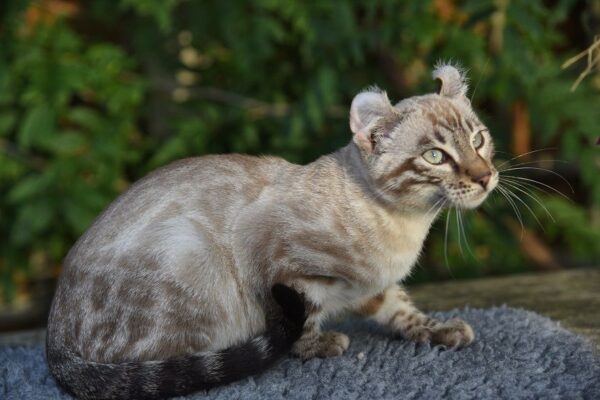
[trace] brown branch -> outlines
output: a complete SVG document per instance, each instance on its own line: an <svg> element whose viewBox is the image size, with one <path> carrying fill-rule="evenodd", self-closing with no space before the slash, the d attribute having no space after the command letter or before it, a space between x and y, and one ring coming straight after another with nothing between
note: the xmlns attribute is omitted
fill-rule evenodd
<svg viewBox="0 0 600 400"><path fill-rule="evenodd" d="M582 71L576 80L573 84L571 88L571 92L574 92L583 79L590 74L595 66L600 67L600 36L596 36L593 43L585 50L567 60L563 64L561 68L565 69L574 64L583 58L587 56L587 64L586 68Z"/></svg>
<svg viewBox="0 0 600 400"><path fill-rule="evenodd" d="M550 271L562 269L551 249L547 244L532 231L527 228L522 228L514 219L508 218L504 221L515 235L523 235L520 244L521 250L532 263L536 270L543 271Z"/></svg>

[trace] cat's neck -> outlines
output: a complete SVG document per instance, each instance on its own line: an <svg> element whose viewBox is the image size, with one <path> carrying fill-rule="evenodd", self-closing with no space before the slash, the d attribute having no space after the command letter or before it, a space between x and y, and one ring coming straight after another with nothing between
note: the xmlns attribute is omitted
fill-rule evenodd
<svg viewBox="0 0 600 400"><path fill-rule="evenodd" d="M267 211L272 207L274 220L281 218L281 223L292 238L312 238L323 242L323 246L311 241L311 248L316 246L325 253L330 249L344 249L357 256L348 263L354 263L350 268L357 272L355 279L376 292L404 278L409 272L417 259L435 216L424 211L416 211L391 204L379 198L369 173L369 169L357 148L352 143L334 153L324 156L305 166L282 163L273 174L278 177L257 204L260 209L268 205ZM329 242L337 246L327 247Z"/></svg>
<svg viewBox="0 0 600 400"><path fill-rule="evenodd" d="M354 142L350 142L348 145L325 157L329 157L336 162L340 169L343 173L349 184L356 186L366 197L372 197L376 199L379 197L368 171L368 165L361 154L359 149ZM388 204L381 202L382 205L388 206Z"/></svg>
<svg viewBox="0 0 600 400"><path fill-rule="evenodd" d="M400 280L407 274L417 258L437 213L422 211L424 207L414 208L390 203L378 195L366 164L357 147L351 144L334 153L320 158L314 162L301 168L301 173L295 176L293 192L302 191L306 197L291 196L302 206L316 207L325 221L335 220L335 224L344 228L336 230L336 235L343 231L349 243L353 243L356 251L372 255L368 262L380 272L375 275L373 285L379 288Z"/></svg>
<svg viewBox="0 0 600 400"><path fill-rule="evenodd" d="M373 207L384 208L394 214L416 216L422 215L433 216L431 209L428 204L414 204L414 195L411 199L395 198L393 202L386 198L376 186L372 178L369 173L368 161L365 160L358 147L354 142L350 142L348 145L331 154L322 158L333 160L343 173L344 178L347 182L347 184L352 186L361 193L363 198L370 203ZM321 159L314 162L319 163Z"/></svg>

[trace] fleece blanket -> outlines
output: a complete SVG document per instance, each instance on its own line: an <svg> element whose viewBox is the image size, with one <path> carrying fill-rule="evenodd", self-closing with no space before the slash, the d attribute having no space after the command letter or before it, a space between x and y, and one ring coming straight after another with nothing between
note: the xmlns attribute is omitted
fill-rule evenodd
<svg viewBox="0 0 600 400"><path fill-rule="evenodd" d="M476 333L476 341L469 347L458 351L441 346L419 345L392 337L381 328L365 321L349 320L332 326L350 335L352 341L349 349L343 356L327 359L315 359L304 362L287 356L267 372L230 385L191 395L185 399L269 399L534 399L600 399L600 356L594 346L583 338L560 327L558 323L529 311L504 307L488 309L467 309L433 314L439 318L460 317L469 322ZM26 347L0 346L0 399L70 399L57 385L47 367L42 343Z"/></svg>

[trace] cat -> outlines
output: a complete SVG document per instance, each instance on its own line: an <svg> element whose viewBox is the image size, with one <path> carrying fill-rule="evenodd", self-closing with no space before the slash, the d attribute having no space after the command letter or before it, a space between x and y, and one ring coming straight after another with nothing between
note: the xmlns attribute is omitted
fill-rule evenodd
<svg viewBox="0 0 600 400"><path fill-rule="evenodd" d="M225 383L259 371L288 350L302 359L339 356L350 346L346 334L320 330L322 321L347 309L377 322L409 340L438 343L460 349L474 341L474 330L463 320L439 321L420 312L399 283L409 274L420 253L430 227L441 209L450 205L468 209L478 207L498 183L498 173L492 163L494 147L490 133L471 108L466 77L460 69L448 64L435 67L433 77L442 81L439 92L409 98L392 105L385 92L373 87L355 96L349 114L352 139L348 145L305 166L291 164L280 158L237 155L214 155L181 160L155 171L136 183L105 210L67 254L49 317L47 343L48 365L60 384L81 398L156 398L179 395Z"/></svg>

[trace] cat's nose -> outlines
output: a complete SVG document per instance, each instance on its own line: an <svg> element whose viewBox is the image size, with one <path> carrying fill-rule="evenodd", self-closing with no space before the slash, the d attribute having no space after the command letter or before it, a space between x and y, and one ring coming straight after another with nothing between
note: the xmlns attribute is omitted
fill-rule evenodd
<svg viewBox="0 0 600 400"><path fill-rule="evenodd" d="M470 177L472 182L480 184L484 189L487 189L492 173L490 168L487 164L482 158L479 157L471 161L466 164L466 169L465 171L468 177Z"/></svg>
<svg viewBox="0 0 600 400"><path fill-rule="evenodd" d="M485 189L486 189L491 177L491 171L487 171L477 176L472 176L472 181L479 184Z"/></svg>

